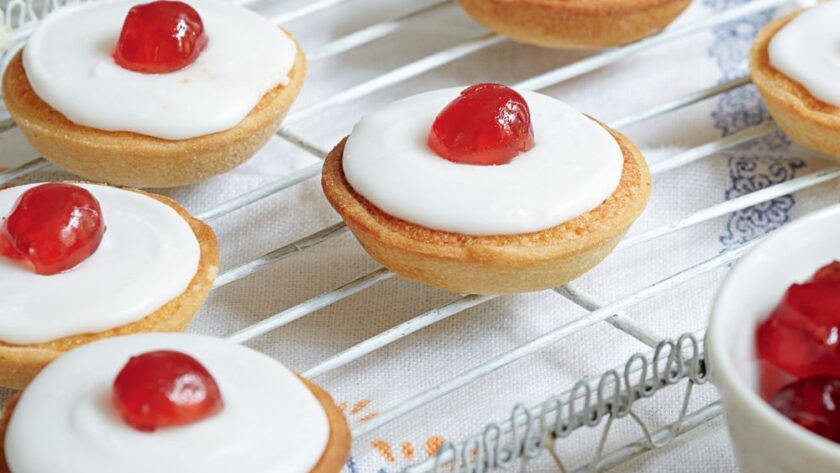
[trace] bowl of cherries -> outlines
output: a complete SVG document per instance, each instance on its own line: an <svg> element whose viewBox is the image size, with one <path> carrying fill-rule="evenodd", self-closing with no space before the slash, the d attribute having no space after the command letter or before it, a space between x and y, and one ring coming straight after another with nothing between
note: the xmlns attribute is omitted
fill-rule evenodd
<svg viewBox="0 0 840 473"><path fill-rule="evenodd" d="M788 225L751 250L729 274L717 295L706 337L706 346L712 377L722 396L732 439L741 469L747 473L840 472L840 205L835 205L804 217Z"/></svg>

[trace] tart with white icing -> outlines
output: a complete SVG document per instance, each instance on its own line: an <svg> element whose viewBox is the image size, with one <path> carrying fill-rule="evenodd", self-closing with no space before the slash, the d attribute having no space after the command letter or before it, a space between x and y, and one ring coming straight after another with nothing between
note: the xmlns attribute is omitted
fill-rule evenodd
<svg viewBox="0 0 840 473"><path fill-rule="evenodd" d="M475 19L493 31L510 37L516 41L546 47L568 49L599 48L625 44L645 38L661 31L690 5L691 0L458 0L459 4Z"/></svg>
<svg viewBox="0 0 840 473"><path fill-rule="evenodd" d="M639 150L623 136L550 97L528 91L517 92L497 84L480 84L467 89L443 89L406 98L362 119L326 158L322 179L325 195L372 257L401 276L459 293L505 294L540 290L561 285L583 274L605 258L646 206L652 184L647 165Z"/></svg>
<svg viewBox="0 0 840 473"><path fill-rule="evenodd" d="M43 370L18 398L11 401L0 423L0 473L174 473L193 472L216 473L334 473L342 470L350 448L350 436L346 421L330 396L316 385L301 378L270 357L240 345L205 336L181 334L138 334L95 342L65 354Z"/></svg>
<svg viewBox="0 0 840 473"><path fill-rule="evenodd" d="M140 332L180 331L185 329L206 299L218 270L219 250L215 235L209 226L190 215L174 201L163 196L93 184L52 183L12 187L0 191L0 290L0 386L22 388L46 365L64 352L99 339Z"/></svg>
<svg viewBox="0 0 840 473"><path fill-rule="evenodd" d="M809 9L791 13L768 24L757 37L750 54L750 70L753 81L762 95L769 111L781 129L794 141L805 146L840 158L840 27L840 2L832 1L819 4Z"/></svg>
<svg viewBox="0 0 840 473"><path fill-rule="evenodd" d="M305 55L288 33L252 11L223 0L156 1L145 5L136 0L100 1L58 8L39 24L21 53L14 57L3 78L3 97L11 114L31 144L48 159L64 169L94 181L133 187L170 187L191 184L229 170L251 157L274 134L303 85L306 69Z"/></svg>

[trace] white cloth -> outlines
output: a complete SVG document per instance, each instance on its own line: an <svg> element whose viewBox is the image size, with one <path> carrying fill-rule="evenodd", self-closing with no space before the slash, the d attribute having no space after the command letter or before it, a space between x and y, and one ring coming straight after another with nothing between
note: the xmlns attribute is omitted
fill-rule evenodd
<svg viewBox="0 0 840 473"><path fill-rule="evenodd" d="M347 407L352 426L495 356L586 313L552 291L496 299L441 322L340 369L314 379ZM349 472L392 472L426 457L425 446L439 437L457 441L479 432L488 421L505 419L516 402L534 404L571 387L579 378L596 376L625 362L631 354L650 349L609 325L602 322L355 440ZM645 51L604 69L544 90L607 123L677 97L746 73L746 49L768 14L756 16ZM637 247L614 253L600 266L573 284L607 303L624 296L816 208L840 200L840 186L836 181L730 216L726 216ZM346 235L288 259L213 293L190 330L221 337L378 268L351 236ZM459 297L415 283L393 279L248 343L301 371L377 333ZM644 231L767 184L817 170L828 164L774 136L656 177L651 204L630 233ZM402 96L441 87L485 81L513 83L584 57L585 53L542 49L505 42L369 96L330 109L291 128L327 148L336 143L362 114ZM485 33L454 4L414 19L396 34L349 52L310 64L309 78L296 110L320 101L395 67ZM340 220L323 198L317 177L212 223L221 241L223 271ZM625 130L652 162L758 123L767 117L753 88L745 88ZM258 156L232 172L188 188L167 192L196 213L314 162L314 157L276 138ZM716 287L726 272L725 267L627 311L628 316L666 337L703 329ZM646 454L616 471L689 472L729 472L737 469L722 418L657 453ZM287 25L310 53L332 39L430 3L380 0L353 0ZM676 387L638 405L641 416L657 427L676 418L683 390ZM577 467L591 459L599 430L583 429L558 445L566 466ZM0 160L12 164L36 156L16 131L0 134ZM677 23L685 24L748 0L698 0ZM641 432L629 420L615 424L607 450L637 439ZM308 4L303 0L276 2L265 0L250 5L271 16ZM708 385L696 390L693 409L714 400L718 394ZM528 466L531 471L557 471L547 454ZM35 179L58 179L63 175L47 171Z"/></svg>

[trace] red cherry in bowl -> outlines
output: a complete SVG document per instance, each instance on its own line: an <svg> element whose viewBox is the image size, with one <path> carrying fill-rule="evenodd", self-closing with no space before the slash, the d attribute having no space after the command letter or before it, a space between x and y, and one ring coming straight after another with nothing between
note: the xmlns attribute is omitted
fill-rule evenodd
<svg viewBox="0 0 840 473"><path fill-rule="evenodd" d="M32 265L36 273L43 275L52 275L74 268L89 257L98 249L106 229L99 202L89 191L79 186L62 183L48 183L28 189L20 197L0 229L0 253L13 259L26 261Z"/></svg>
<svg viewBox="0 0 840 473"><path fill-rule="evenodd" d="M521 153L530 150L534 145L534 137L529 106L521 95L512 89L501 84L481 83L467 88L441 111L434 121L428 139L428 146L441 157L457 163L477 165L499 165L508 163Z"/></svg>
<svg viewBox="0 0 840 473"><path fill-rule="evenodd" d="M223 402L219 388L214 378L201 363L189 355L175 351L162 350L145 353L131 358L116 377L113 387L113 402L124 421L135 429L143 431L153 431L159 428L190 424L211 416L223 408Z"/></svg>
<svg viewBox="0 0 840 473"><path fill-rule="evenodd" d="M811 281L814 282L818 282L831 281L840 283L840 261L835 261L827 265L817 271Z"/></svg>
<svg viewBox="0 0 840 473"><path fill-rule="evenodd" d="M787 417L801 426L817 434L836 442L840 442L840 378L825 376L819 376L801 380L787 386L778 392L770 401L774 408Z"/></svg>
<svg viewBox="0 0 840 473"><path fill-rule="evenodd" d="M762 395L768 397L774 393L772 389L779 382L771 378L786 379L799 379L821 375L840 377L840 278L838 274L840 264L836 262L819 269L811 280L805 283L792 285L786 292L782 300L770 316L757 327L756 334L757 354L762 363L777 368L781 376L770 376L762 378Z"/></svg>
<svg viewBox="0 0 840 473"><path fill-rule="evenodd" d="M195 9L185 3L177 1L156 1L151 3L136 5L129 10L122 28L114 55L116 63L126 69L143 73L165 73L180 70L192 64L207 44L208 40L201 17Z"/></svg>

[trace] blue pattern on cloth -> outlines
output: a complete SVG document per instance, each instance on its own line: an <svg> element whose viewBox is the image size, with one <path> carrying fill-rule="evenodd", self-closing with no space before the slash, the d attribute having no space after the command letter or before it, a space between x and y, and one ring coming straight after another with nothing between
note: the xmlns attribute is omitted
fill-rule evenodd
<svg viewBox="0 0 840 473"><path fill-rule="evenodd" d="M794 178L799 170L807 166L801 159L791 158L785 155L791 144L788 138L781 132L775 132L722 153L727 159L731 185L725 192L725 198L729 200ZM720 83L743 77L748 73L748 54L755 37L764 25L773 18L773 12L767 11L713 29L715 38L708 54L714 58L721 71ZM794 195L786 195L734 213L729 217L719 243L725 248L736 246L782 226L789 221L791 212L796 202ZM750 85L729 92L720 97L712 114L715 126L725 137L768 121L770 117L756 88ZM703 0L705 5L715 12L727 10L746 3L751 0Z"/></svg>

